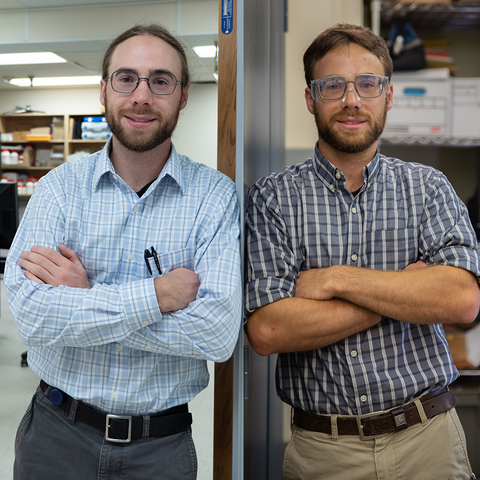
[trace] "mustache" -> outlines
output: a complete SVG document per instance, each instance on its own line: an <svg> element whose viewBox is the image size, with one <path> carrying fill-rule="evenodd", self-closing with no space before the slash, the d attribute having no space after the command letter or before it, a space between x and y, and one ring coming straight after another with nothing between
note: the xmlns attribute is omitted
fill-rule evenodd
<svg viewBox="0 0 480 480"><path fill-rule="evenodd" d="M122 116L129 116L133 115L146 116L157 119L161 119L163 117L160 113L152 111L151 109L139 108L140 109L125 108L123 109L119 109L118 114Z"/></svg>

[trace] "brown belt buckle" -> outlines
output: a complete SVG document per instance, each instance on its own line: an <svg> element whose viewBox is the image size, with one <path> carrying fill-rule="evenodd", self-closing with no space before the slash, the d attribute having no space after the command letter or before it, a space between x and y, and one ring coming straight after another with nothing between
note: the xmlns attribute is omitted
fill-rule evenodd
<svg viewBox="0 0 480 480"><path fill-rule="evenodd" d="M355 417L357 423L358 433L362 441L367 441L382 437L386 435L388 434L386 433L375 435L364 435L362 420L370 418L377 417L385 412L375 412L369 414L359 415Z"/></svg>

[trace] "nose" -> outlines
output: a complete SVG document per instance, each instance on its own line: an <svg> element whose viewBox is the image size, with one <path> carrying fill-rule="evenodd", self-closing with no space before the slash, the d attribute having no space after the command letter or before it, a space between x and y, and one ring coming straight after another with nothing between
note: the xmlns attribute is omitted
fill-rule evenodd
<svg viewBox="0 0 480 480"><path fill-rule="evenodd" d="M347 82L345 89L344 95L342 98L342 106L346 107L355 108L359 108L361 104L361 99L356 90L354 82Z"/></svg>
<svg viewBox="0 0 480 480"><path fill-rule="evenodd" d="M153 94L150 89L148 82L148 78L139 78L137 86L132 94L132 103L146 105L152 104L153 100Z"/></svg>

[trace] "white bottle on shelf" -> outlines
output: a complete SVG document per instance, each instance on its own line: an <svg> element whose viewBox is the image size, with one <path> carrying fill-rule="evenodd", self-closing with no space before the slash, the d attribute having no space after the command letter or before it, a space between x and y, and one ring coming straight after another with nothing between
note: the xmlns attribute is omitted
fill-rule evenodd
<svg viewBox="0 0 480 480"><path fill-rule="evenodd" d="M10 164L14 165L18 165L19 161L19 156L18 151L14 150L13 149L10 153Z"/></svg>
<svg viewBox="0 0 480 480"><path fill-rule="evenodd" d="M10 152L8 149L4 148L1 152L1 160L2 164L6 165L10 165L11 163L11 159Z"/></svg>
<svg viewBox="0 0 480 480"><path fill-rule="evenodd" d="M34 179L30 177L27 182L26 185L26 194L29 195L33 194L34 188Z"/></svg>

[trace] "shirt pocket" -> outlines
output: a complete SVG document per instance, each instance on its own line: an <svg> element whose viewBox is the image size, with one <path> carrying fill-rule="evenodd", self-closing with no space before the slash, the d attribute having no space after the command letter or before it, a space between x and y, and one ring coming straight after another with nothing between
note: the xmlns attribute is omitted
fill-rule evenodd
<svg viewBox="0 0 480 480"><path fill-rule="evenodd" d="M164 274L172 270L179 268L185 268L194 271L194 255L195 251L194 248L188 247L181 249L166 253L158 253L158 259L162 274Z"/></svg>
<svg viewBox="0 0 480 480"><path fill-rule="evenodd" d="M419 250L418 235L414 228L406 228L404 229L399 229L377 230L367 233L365 257L365 264L373 269L390 270L402 270L408 265L419 260L420 253Z"/></svg>

